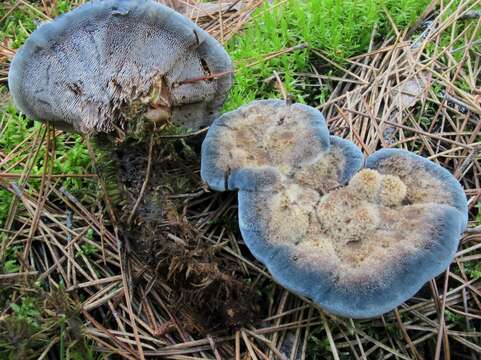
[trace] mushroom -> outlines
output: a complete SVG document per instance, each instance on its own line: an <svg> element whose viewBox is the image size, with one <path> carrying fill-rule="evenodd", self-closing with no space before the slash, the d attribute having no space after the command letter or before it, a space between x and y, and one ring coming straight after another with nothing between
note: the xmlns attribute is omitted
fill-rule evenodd
<svg viewBox="0 0 481 360"><path fill-rule="evenodd" d="M424 158L403 150L383 149L368 157L364 169L361 151L352 142L328 135L325 123L317 110L298 104L289 105L280 101L257 102L225 114L213 123L202 146L201 175L211 188L219 190L238 190L239 225L243 239L255 257L264 263L276 281L294 292L312 299L323 308L337 315L355 318L373 317L391 310L412 296L428 281L446 268L454 256L460 236L467 223L467 201L462 187L448 171Z"/></svg>
<svg viewBox="0 0 481 360"><path fill-rule="evenodd" d="M158 123L171 122L189 128L197 128L208 125L218 114L232 83L232 65L229 56L217 41L185 17L166 7L150 0L106 0L89 2L49 22L42 24L35 30L15 56L10 67L8 84L15 103L19 109L32 119L51 122L57 127L87 133L107 132L116 126L141 119Z"/></svg>

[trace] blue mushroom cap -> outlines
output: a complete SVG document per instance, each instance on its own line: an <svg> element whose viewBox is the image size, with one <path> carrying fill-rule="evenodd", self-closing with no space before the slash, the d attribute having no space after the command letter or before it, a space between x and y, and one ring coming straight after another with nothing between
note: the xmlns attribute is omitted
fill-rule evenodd
<svg viewBox="0 0 481 360"><path fill-rule="evenodd" d="M436 204L414 205L401 209L406 217L414 217L419 225L425 227L424 233L430 238L414 251L408 252L409 256L397 256L397 262L390 263L388 258L379 259L382 271L371 276L367 275L346 281L335 267L329 264L329 252L325 255L313 246L307 248L302 246L304 239L281 241L275 233L278 224L269 224L277 215L278 210L271 202L272 194L268 192L240 191L238 195L239 203L239 225L245 243L256 257L265 264L275 280L295 293L312 298L318 305L335 314L356 318L366 318L379 315L392 309L415 294L425 282L442 272L449 264L456 251L460 234L459 230L462 219L453 207ZM403 230L402 226L398 231L401 236L416 236L409 227ZM286 222L295 222L295 217L280 219ZM366 271L361 267L353 271Z"/></svg>
<svg viewBox="0 0 481 360"><path fill-rule="evenodd" d="M416 294L425 283L445 270L449 265L456 251L460 234L459 229L461 219L453 208L442 205L436 205L440 207L426 207L423 211L434 211L435 215L427 217L435 227L432 232L429 244L403 258L400 262L395 264L385 263L385 273L376 274L377 278L367 277L361 280L350 282L339 282L339 273L330 267L323 269L319 263L320 257L310 259L305 250L301 248L294 249L287 246L282 246L270 252L275 255L264 262L275 280L295 293L311 298L320 306L331 313L346 317L357 318L368 318L378 316L389 311ZM244 238L247 244L251 243L252 239Z"/></svg>
<svg viewBox="0 0 481 360"><path fill-rule="evenodd" d="M122 113L136 111L137 107L150 119L169 119L180 125L193 128L208 125L217 115L232 84L231 60L221 45L213 38L185 17L166 7L150 0L106 0L89 2L37 28L14 57L10 68L8 82L15 103L20 110L33 119L51 122L58 127L85 132L109 131L113 122L122 121ZM213 79L188 81L216 74L224 74Z"/></svg>
<svg viewBox="0 0 481 360"><path fill-rule="evenodd" d="M348 140L335 136L330 136L330 143L332 148L336 148L341 149L344 156L346 162L342 170L342 174L340 176L340 182L344 184L348 182L354 174L358 172L362 168L364 161L364 157L360 149L352 142Z"/></svg>
<svg viewBox="0 0 481 360"><path fill-rule="evenodd" d="M333 136L327 136L325 126L314 109L293 115L304 108L270 100L256 102L226 114L214 122L203 144L201 174L210 187L221 191L238 190L239 227L244 241L255 257L265 265L277 282L294 292L312 299L324 309L342 316L360 318L377 316L394 308L412 296L430 279L436 276L449 266L467 221L467 202L462 187L448 171L426 159L403 150L387 149L379 150L364 161L361 151L352 142ZM317 120L308 121L305 114Z"/></svg>

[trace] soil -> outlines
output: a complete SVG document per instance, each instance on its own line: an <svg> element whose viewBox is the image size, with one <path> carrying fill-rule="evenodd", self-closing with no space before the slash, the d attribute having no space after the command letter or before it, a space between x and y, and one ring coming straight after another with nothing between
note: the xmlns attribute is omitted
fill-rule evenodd
<svg viewBox="0 0 481 360"><path fill-rule="evenodd" d="M128 138L120 143L104 135L96 141L97 147L113 161L107 172L104 168L105 182L115 182L120 189L120 200L115 206L115 211L127 254L127 262L133 255L146 265L144 269L134 269L129 267L135 291L145 294L149 287L159 286L170 291L169 297L172 301L168 305L176 320L180 322L186 330L206 334L218 330L233 329L251 324L258 317L259 309L257 304L260 300L254 288L248 284L243 271L238 264L218 255L220 248L203 240L194 223L188 220L187 212L193 211L185 195L195 194L196 198L206 196L199 174L201 137L191 139L187 142L182 139L154 139L151 152L150 141ZM139 282L144 271L149 271L154 283ZM219 201L235 201L233 195L229 194ZM144 184L151 156L150 174L146 186Z"/></svg>

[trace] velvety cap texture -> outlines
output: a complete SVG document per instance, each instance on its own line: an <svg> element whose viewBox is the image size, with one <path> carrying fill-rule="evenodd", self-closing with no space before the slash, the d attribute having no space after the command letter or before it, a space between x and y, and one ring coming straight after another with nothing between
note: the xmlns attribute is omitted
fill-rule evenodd
<svg viewBox="0 0 481 360"><path fill-rule="evenodd" d="M275 280L292 291L310 298L326 310L342 316L357 318L378 316L394 308L412 296L429 280L445 270L452 260L467 222L467 200L460 183L444 168L422 157L404 150L382 149L369 156L365 162L360 150L351 142L328 134L324 119L318 111L305 105L289 104L283 101L270 100L254 102L222 116L213 123L203 144L201 174L210 187L219 191L238 190L239 224L244 241L256 258L265 264Z"/></svg>

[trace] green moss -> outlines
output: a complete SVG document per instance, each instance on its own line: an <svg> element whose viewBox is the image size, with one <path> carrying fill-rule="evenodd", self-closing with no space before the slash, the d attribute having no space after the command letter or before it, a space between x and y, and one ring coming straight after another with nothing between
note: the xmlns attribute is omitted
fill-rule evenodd
<svg viewBox="0 0 481 360"><path fill-rule="evenodd" d="M0 28L0 43L7 39L9 42L9 46L15 49L21 46L31 33L36 27L36 22L39 15L35 11L28 7L22 7L11 12ZM12 0L6 0L5 5L9 4L9 7L1 5L0 10L0 18L5 16L10 7L15 6L16 1Z"/></svg>
<svg viewBox="0 0 481 360"><path fill-rule="evenodd" d="M314 0L308 1L290 0L285 4L278 6L278 1L271 4L267 3L253 14L253 20L242 33L227 43L228 51L237 64L235 83L225 108L230 110L257 98L280 97L279 92L270 84L263 82L272 75L274 70L280 73L286 89L300 102L305 102L306 95L320 102L325 100L329 92L327 88L320 88L316 94L305 88L304 82L299 80L299 73L312 72L311 65L324 62L314 55L313 50L321 50L330 58L342 64L346 58L367 50L373 29L377 26L377 37L384 36L392 32L385 10L390 14L397 26L401 28L413 22L430 1L426 0L407 1L377 0ZM263 58L267 54L304 43L308 43L308 48L294 51L287 54L264 62ZM248 66L257 62L255 66Z"/></svg>
<svg viewBox="0 0 481 360"><path fill-rule="evenodd" d="M22 114L17 112L11 100L0 105L0 149L4 154L8 154L15 150L15 156L10 156L10 160L0 165L0 171L8 170L9 174L22 174L25 170L25 162L30 163L33 149L33 140L39 130L42 135L45 130L45 125L28 119ZM55 136L55 158L53 162L53 174L72 174L81 175L92 171L90 158L82 137L74 134L62 133ZM80 177L65 177L61 184L70 192L81 200L88 200L88 194L96 194L96 185L91 179ZM51 164L44 164L45 146L41 146L37 156L31 167L31 176L41 176ZM0 225L5 222L13 195L8 191L0 187ZM29 181L29 185L38 190L41 180L33 177ZM7 88L0 88L0 96L4 96ZM96 199L90 198L90 202Z"/></svg>

